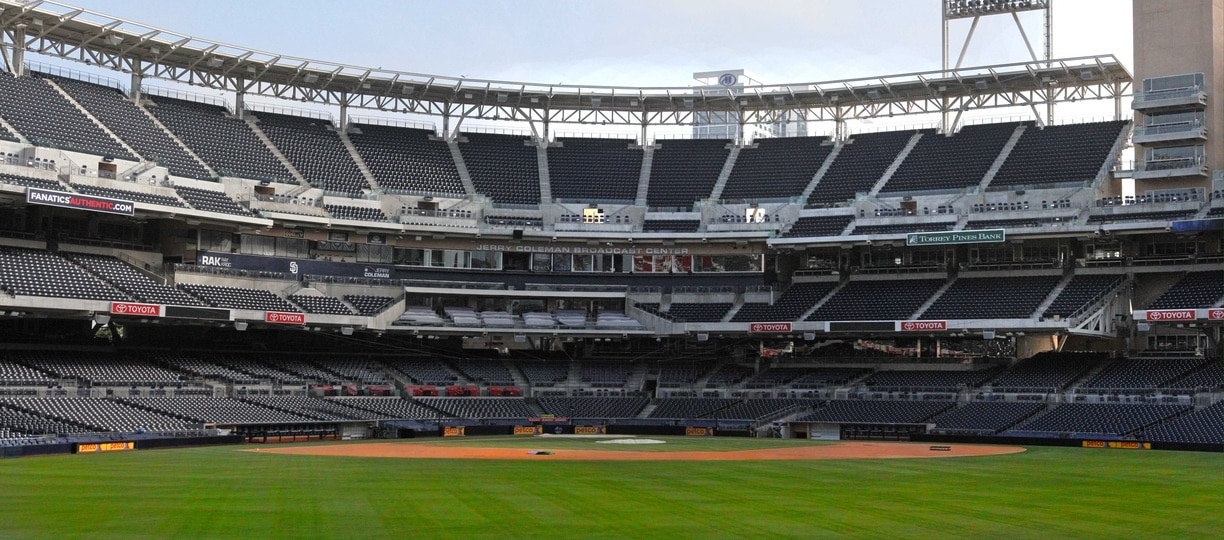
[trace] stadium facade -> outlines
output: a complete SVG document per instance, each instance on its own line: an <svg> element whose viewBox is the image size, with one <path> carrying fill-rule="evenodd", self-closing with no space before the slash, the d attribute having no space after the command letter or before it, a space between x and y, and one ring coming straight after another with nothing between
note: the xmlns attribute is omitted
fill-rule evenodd
<svg viewBox="0 0 1224 540"><path fill-rule="evenodd" d="M150 446L236 433L249 438L515 432L516 428L848 438L960 439L1054 442L1111 441L1219 451L1224 445L1220 330L1224 317L1224 97L1224 0L1135 0L1135 76L1111 56L1053 59L818 83L661 89L562 86L449 78L293 58L184 36L60 4L0 1L5 71L0 77L0 441L9 455L116 437ZM828 127L833 136L652 140L650 126L700 124L713 117L771 126L790 118ZM1037 107L1092 98L1114 103L1113 120L1058 125ZM851 133L852 120L923 114L942 117L937 128ZM555 125L640 125L639 138L554 137ZM962 120L964 111L1019 107L1032 111L1031 120L974 124ZM254 94L335 107L336 114L246 104ZM470 119L514 121L532 134L510 135L463 129ZM226 91L225 100L154 87L147 80L163 79ZM69 60L126 73L125 82L74 72ZM1018 2L950 2L944 10L1020 9ZM360 117L362 109L406 114L403 121Z"/></svg>

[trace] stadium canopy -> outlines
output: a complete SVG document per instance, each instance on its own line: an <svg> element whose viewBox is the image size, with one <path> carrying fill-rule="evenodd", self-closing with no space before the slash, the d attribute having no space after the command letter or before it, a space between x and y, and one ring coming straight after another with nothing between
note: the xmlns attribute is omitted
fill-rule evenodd
<svg viewBox="0 0 1224 540"><path fill-rule="evenodd" d="M569 85L475 79L364 67L276 54L203 39L51 1L0 0L0 48L13 71L21 70L27 52L91 64L130 74L137 89L144 78L162 79L236 93L337 106L444 117L532 122L622 125L691 125L702 114L733 113L744 123L774 123L793 110L808 121L841 121L918 114L956 115L967 110L1006 107L1028 107L1069 101L1113 99L1120 116L1122 97L1130 93L1132 75L1113 55L1089 56L821 82L721 87L637 87Z"/></svg>

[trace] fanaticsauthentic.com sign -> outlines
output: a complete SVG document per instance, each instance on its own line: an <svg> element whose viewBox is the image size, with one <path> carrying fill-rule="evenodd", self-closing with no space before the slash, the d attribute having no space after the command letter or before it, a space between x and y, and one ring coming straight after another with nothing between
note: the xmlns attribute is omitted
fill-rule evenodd
<svg viewBox="0 0 1224 540"><path fill-rule="evenodd" d="M134 215L134 202L87 195L35 188L29 187L27 191L26 203L94 211L129 216Z"/></svg>
<svg viewBox="0 0 1224 540"><path fill-rule="evenodd" d="M948 232L916 233L908 233L906 239L906 246L913 246L982 243L1001 243L1005 241L1005 229L985 229L979 230Z"/></svg>

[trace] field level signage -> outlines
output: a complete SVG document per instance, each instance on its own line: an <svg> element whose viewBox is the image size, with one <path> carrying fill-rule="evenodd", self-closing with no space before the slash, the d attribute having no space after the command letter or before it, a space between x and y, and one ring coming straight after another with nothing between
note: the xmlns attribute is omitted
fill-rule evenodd
<svg viewBox="0 0 1224 540"><path fill-rule="evenodd" d="M790 322L758 322L749 324L749 333L791 333L792 327Z"/></svg>
<svg viewBox="0 0 1224 540"><path fill-rule="evenodd" d="M298 325L305 325L305 315L302 313L267 311L265 317L265 322L275 324Z"/></svg>
<svg viewBox="0 0 1224 540"><path fill-rule="evenodd" d="M920 332L943 331L948 331L947 320L922 320L918 321L897 321L897 330L903 332Z"/></svg>
<svg viewBox="0 0 1224 540"><path fill-rule="evenodd" d="M1146 313L1146 320L1151 321L1192 321L1197 319L1196 309L1179 309L1177 310L1148 310Z"/></svg>
<svg viewBox="0 0 1224 540"><path fill-rule="evenodd" d="M906 245L911 246L987 243L1001 243L1005 241L1005 229L986 229L978 230L948 232L908 233L906 237Z"/></svg>
<svg viewBox="0 0 1224 540"><path fill-rule="evenodd" d="M93 211L130 216L134 215L134 202L130 201L93 196L29 187L26 194L26 203Z"/></svg>
<svg viewBox="0 0 1224 540"><path fill-rule="evenodd" d="M152 304L125 302L111 302L110 313L118 315L143 316L160 317L161 313L161 305L157 304Z"/></svg>
<svg viewBox="0 0 1224 540"><path fill-rule="evenodd" d="M120 442L86 443L77 443L77 453L93 453L123 451L135 450L134 442L130 441L124 441Z"/></svg>

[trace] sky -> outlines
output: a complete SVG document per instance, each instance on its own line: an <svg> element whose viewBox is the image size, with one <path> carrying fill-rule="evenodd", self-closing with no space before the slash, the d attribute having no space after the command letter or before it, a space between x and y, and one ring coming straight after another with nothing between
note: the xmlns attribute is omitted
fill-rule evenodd
<svg viewBox="0 0 1224 540"><path fill-rule="evenodd" d="M341 63L438 75L522 82L634 86L689 86L694 72L744 68L764 83L804 83L935 70L941 66L941 4L939 0L615 0L453 0L449 1L377 0L324 1L320 0L211 0L207 2L152 0L68 0L67 4L208 40L276 53ZM1114 53L1125 66L1132 66L1131 0L1056 0L1054 4L1054 58ZM970 66L1026 61L1030 57L1010 15L982 18L963 65ZM1043 33L1041 12L1020 15L1039 57ZM952 63L969 27L968 19L951 23ZM1111 104L1101 110L1083 116L1112 114Z"/></svg>

